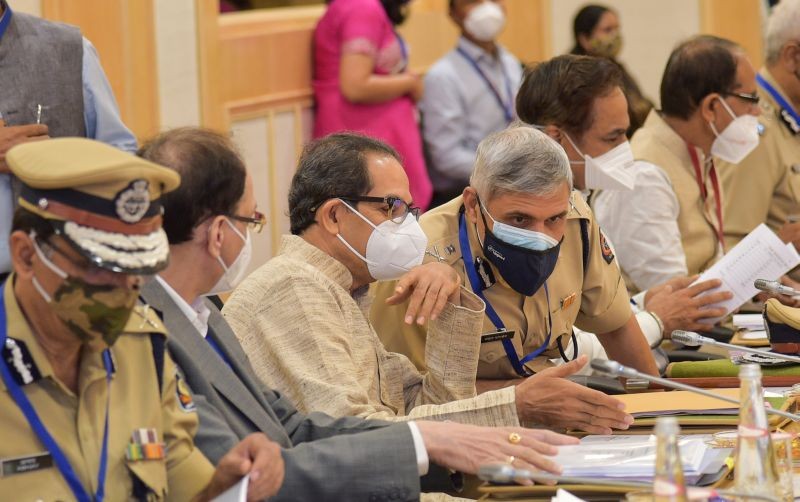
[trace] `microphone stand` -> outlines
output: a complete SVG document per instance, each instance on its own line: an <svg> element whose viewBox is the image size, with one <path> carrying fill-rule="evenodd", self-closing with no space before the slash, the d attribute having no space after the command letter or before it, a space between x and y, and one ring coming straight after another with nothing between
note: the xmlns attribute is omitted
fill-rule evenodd
<svg viewBox="0 0 800 502"><path fill-rule="evenodd" d="M643 373L629 367L624 366L615 361L598 359L591 360L591 366L594 370L613 377L621 376L626 377L642 378L661 385L668 388L684 390L730 403L740 407L741 403L735 399L713 393L700 388ZM800 415L795 414L772 408L765 408L767 413L781 416L796 421L800 421Z"/></svg>

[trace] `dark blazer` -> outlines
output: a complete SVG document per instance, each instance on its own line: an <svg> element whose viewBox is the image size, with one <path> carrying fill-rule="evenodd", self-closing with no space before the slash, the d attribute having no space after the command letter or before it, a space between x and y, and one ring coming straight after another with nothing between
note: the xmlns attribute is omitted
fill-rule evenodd
<svg viewBox="0 0 800 502"><path fill-rule="evenodd" d="M141 298L159 313L169 331L168 350L193 393L200 421L195 443L215 463L231 448L249 433L262 432L282 446L285 465L285 477L281 491L270 501L329 500L410 501L419 499L420 483L412 437L407 424L396 424L350 417L336 419L321 413L301 414L282 396L261 384L255 375L236 337L218 310L209 300L205 300L211 311L208 336L217 343L230 365L204 340L158 281L154 279L142 289ZM442 490L451 488L441 470L432 465L432 473L439 470L431 488Z"/></svg>

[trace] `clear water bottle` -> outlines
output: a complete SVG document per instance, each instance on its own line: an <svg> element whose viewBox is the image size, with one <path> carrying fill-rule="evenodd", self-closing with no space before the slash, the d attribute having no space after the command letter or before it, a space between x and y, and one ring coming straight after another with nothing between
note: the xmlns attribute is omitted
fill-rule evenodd
<svg viewBox="0 0 800 502"><path fill-rule="evenodd" d="M760 366L753 364L741 365L739 373L741 408L736 451L735 470L735 491L746 494L771 496L781 500L782 491L779 484L779 478L764 405Z"/></svg>
<svg viewBox="0 0 800 502"><path fill-rule="evenodd" d="M653 487L653 501L658 502L687 502L687 497L682 465L678 445L678 436L680 429L676 417L658 417L655 427L656 441L656 466Z"/></svg>

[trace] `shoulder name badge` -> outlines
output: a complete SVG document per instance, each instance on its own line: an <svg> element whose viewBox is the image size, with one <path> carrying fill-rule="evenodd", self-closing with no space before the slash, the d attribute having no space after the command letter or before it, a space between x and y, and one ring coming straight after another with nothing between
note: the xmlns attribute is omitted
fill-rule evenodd
<svg viewBox="0 0 800 502"><path fill-rule="evenodd" d="M503 329L480 336L481 338L481 343L487 343L509 339L513 339L515 332Z"/></svg>
<svg viewBox="0 0 800 502"><path fill-rule="evenodd" d="M53 467L53 460L52 455L48 452L11 458L0 460L0 477L7 477L13 475L26 473L48 468Z"/></svg>

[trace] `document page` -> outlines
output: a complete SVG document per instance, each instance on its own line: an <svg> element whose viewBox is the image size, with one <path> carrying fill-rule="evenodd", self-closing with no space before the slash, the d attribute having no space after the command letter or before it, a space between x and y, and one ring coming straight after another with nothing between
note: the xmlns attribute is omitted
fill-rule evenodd
<svg viewBox="0 0 800 502"><path fill-rule="evenodd" d="M727 313L733 312L758 293L753 284L756 279L777 280L800 263L800 256L791 243L785 244L766 225L762 224L757 227L733 248L724 255L722 259L701 275L697 282L720 278L722 285L718 290L727 290L733 294L733 298L716 305L725 308ZM704 320L709 324L715 324L720 318Z"/></svg>

